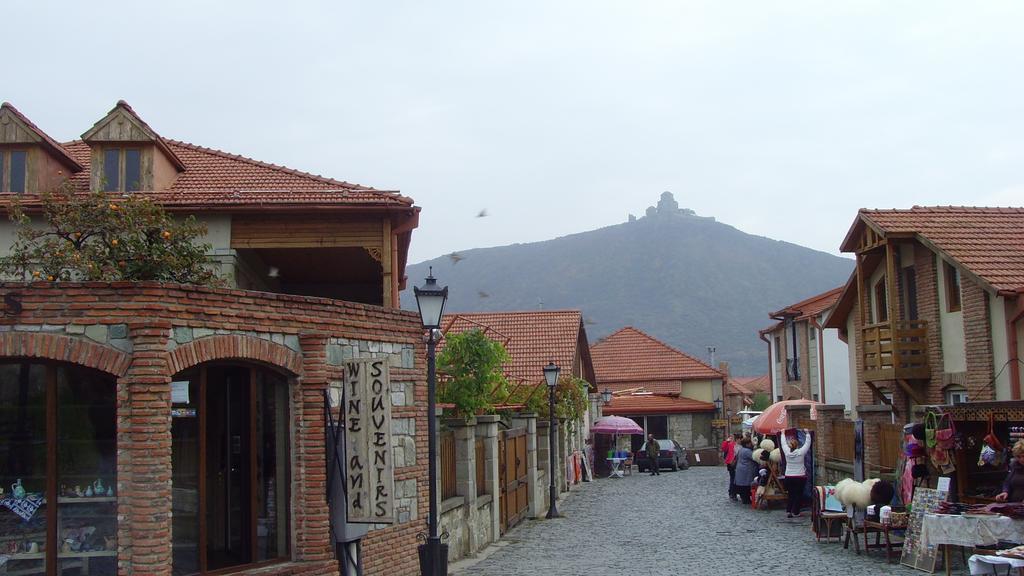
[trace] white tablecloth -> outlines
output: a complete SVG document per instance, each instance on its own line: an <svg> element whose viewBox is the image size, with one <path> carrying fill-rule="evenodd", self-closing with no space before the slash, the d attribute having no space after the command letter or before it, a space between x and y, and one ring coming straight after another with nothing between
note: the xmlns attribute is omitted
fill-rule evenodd
<svg viewBox="0 0 1024 576"><path fill-rule="evenodd" d="M998 574L1002 574L1006 573L1006 566L1017 568L1024 567L1024 560L1020 560L1012 558L1006 558L998 556L978 555L973 555L969 558L968 562L971 575Z"/></svg>
<svg viewBox="0 0 1024 576"><path fill-rule="evenodd" d="M1001 516L968 516L933 514L926 514L923 519L921 533L921 544L926 547L945 544L959 546L972 547L978 545L994 545L1001 541L1024 543L1024 522Z"/></svg>

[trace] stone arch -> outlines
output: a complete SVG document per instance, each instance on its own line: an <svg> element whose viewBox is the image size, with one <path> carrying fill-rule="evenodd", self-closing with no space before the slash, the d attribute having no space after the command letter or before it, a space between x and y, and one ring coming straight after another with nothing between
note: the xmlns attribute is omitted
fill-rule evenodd
<svg viewBox="0 0 1024 576"><path fill-rule="evenodd" d="M239 334L206 336L179 346L166 354L170 374L176 374L188 368L211 361L231 359L252 361L276 367L287 372L292 376L300 376L302 368L302 354L287 347L267 340Z"/></svg>
<svg viewBox="0 0 1024 576"><path fill-rule="evenodd" d="M112 347L90 341L84 338L57 334L33 332L7 332L0 335L0 356L45 359L75 364L102 371L118 377L123 376L127 371L131 361L131 355Z"/></svg>

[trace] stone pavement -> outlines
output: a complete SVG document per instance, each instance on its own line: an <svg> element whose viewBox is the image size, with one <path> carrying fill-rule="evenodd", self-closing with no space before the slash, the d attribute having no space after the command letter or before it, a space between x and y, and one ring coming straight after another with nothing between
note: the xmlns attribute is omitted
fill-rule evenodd
<svg viewBox="0 0 1024 576"><path fill-rule="evenodd" d="M728 500L726 492L727 474L723 467L697 467L678 472L663 471L658 477L635 473L622 479L600 479L573 491L558 506L565 518L553 520L526 520L480 556L451 566L452 576L587 575L639 575L792 576L803 575L842 576L865 575L919 575L924 573L896 564L886 564L883 553L855 554L852 549L844 550L839 543L816 543L806 511L803 518L787 520L782 510L758 511Z"/></svg>

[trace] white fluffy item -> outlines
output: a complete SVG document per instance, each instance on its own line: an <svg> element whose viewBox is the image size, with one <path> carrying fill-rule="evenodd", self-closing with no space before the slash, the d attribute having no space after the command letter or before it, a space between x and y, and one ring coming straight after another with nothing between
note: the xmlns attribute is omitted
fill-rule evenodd
<svg viewBox="0 0 1024 576"><path fill-rule="evenodd" d="M782 461L782 454L780 449L776 448L770 451L770 459L772 462L779 463Z"/></svg>
<svg viewBox="0 0 1024 576"><path fill-rule="evenodd" d="M760 443L760 448L761 448L770 452L776 449L776 445L775 445L774 441L769 438L764 438Z"/></svg>
<svg viewBox="0 0 1024 576"><path fill-rule="evenodd" d="M752 460L759 463L761 462L761 454L763 453L764 449L758 448L752 452Z"/></svg>
<svg viewBox="0 0 1024 576"><path fill-rule="evenodd" d="M866 509L871 503L870 495L872 487L881 480L876 478L866 480L861 483L849 478L841 481L836 485L835 494L837 499L845 506L852 505L861 509Z"/></svg>

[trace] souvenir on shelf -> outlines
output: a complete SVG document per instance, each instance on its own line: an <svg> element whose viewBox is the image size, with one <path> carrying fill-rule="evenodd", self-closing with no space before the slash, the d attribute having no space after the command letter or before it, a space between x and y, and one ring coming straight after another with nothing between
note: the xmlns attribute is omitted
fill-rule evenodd
<svg viewBox="0 0 1024 576"><path fill-rule="evenodd" d="M12 496L17 499L22 499L26 497L26 491L22 484L22 480L19 478L15 483L11 485L12 492Z"/></svg>

